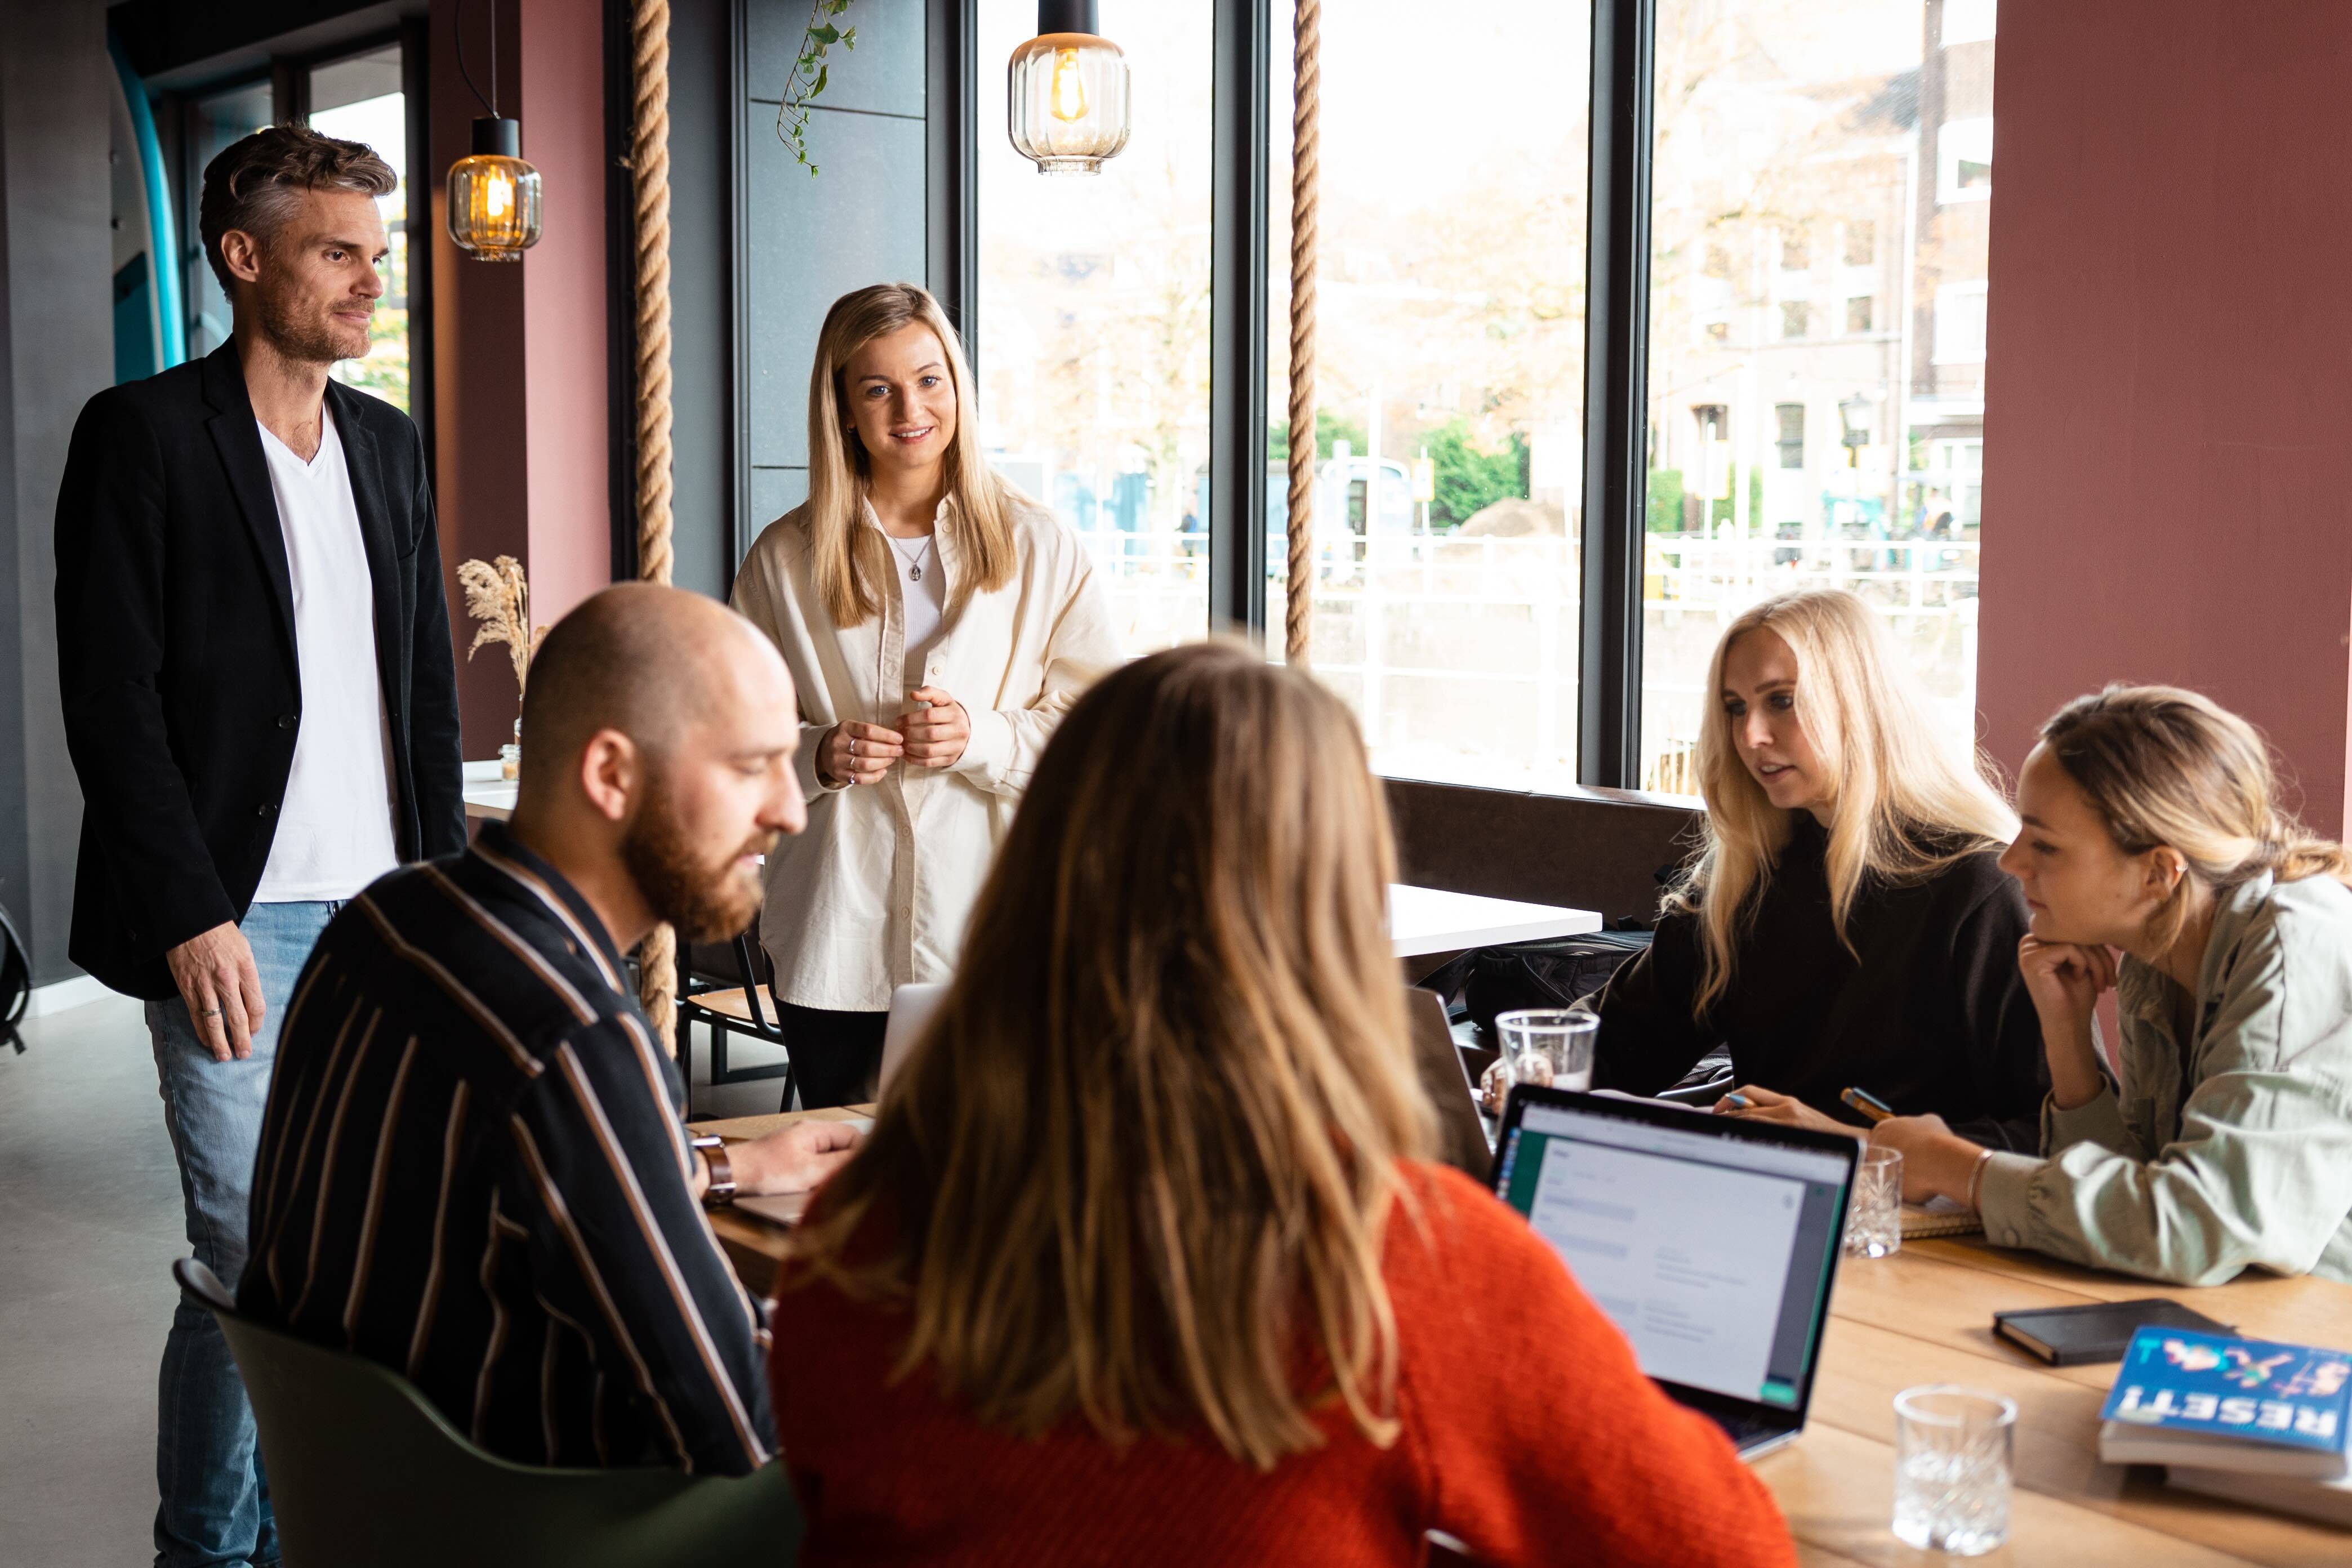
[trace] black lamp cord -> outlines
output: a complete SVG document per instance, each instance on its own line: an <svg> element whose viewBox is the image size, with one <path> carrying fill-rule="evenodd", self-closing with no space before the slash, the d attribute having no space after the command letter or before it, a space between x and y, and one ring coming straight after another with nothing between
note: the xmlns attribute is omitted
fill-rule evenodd
<svg viewBox="0 0 2352 1568"><path fill-rule="evenodd" d="M466 58L466 43L463 21L465 11L465 0L457 0L454 19L456 32L457 54L461 77L491 118L499 118L494 99L486 99L471 77ZM493 96L497 88L496 65L496 0L492 0L492 18L490 31L490 73Z"/></svg>

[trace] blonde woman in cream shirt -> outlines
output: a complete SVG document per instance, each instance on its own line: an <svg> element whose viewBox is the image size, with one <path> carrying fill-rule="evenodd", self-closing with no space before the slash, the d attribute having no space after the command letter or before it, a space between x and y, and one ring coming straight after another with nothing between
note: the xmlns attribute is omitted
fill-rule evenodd
<svg viewBox="0 0 2352 1568"><path fill-rule="evenodd" d="M737 573L731 604L772 637L791 668L802 707L801 784L810 802L808 828L770 850L761 941L774 964L775 998L804 1107L856 1102L870 1094L893 987L950 976L969 912L1000 839L1055 725L1080 694L1122 658L1106 599L1081 540L1049 511L1008 488L981 458L970 374L958 338L933 298L914 285L884 283L846 294L828 310L816 350L809 396L810 500L764 530Z"/></svg>

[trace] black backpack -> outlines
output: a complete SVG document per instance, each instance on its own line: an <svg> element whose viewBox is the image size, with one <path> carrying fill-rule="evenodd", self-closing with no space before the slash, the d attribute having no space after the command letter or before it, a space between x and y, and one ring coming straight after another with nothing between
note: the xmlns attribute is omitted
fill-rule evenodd
<svg viewBox="0 0 2352 1568"><path fill-rule="evenodd" d="M1636 930L1612 930L1561 938L1479 948L1462 953L1417 983L1444 998L1451 1016L1475 1023L1482 1041L1491 1039L1496 1014L1516 1009L1565 1007L1601 989L1619 967L1649 946L1653 933Z"/></svg>

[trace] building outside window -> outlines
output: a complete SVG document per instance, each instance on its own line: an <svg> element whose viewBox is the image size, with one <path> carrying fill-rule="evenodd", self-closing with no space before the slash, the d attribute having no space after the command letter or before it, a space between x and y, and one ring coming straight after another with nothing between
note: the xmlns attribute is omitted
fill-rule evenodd
<svg viewBox="0 0 2352 1568"><path fill-rule="evenodd" d="M1768 594L1817 584L1848 588L1882 611L1955 741L1972 735L1994 10L1953 0L1657 0L1652 209L1640 742L1628 784L1685 785L1707 657L1726 622ZM1503 0L1449 21L1448 48L1480 62L1480 135L1510 155L1465 160L1451 141L1396 134L1396 108L1424 79L1427 14L1414 0L1365 0L1323 16L1312 656L1317 673L1354 705L1377 768L1388 774L1541 791L1577 778L1588 158L1589 6ZM979 343L985 444L992 462L1088 538L1134 653L1199 637L1207 627L1213 8L1103 0L1102 28L1127 49L1139 82L1133 142L1096 180L1045 181L992 134L982 141ZM1284 621L1286 552L1289 52L1276 47L1267 85L1267 626ZM982 56L1001 58L1035 26L1025 0L981 0ZM1001 83L985 72L980 125L1002 122ZM1270 32L1278 47L1292 17L1277 5ZM1972 322L1974 360L1955 355Z"/></svg>
<svg viewBox="0 0 2352 1568"><path fill-rule="evenodd" d="M1400 121L1400 107L1427 95L1431 15L1418 0L1351 0L1322 9L1317 359L1314 670L1356 708L1376 767L1388 774L1522 789L1563 788L1576 780L1588 150L1584 110L1592 21L1585 0L1498 0L1446 15L1444 48L1475 64L1475 114L1481 143L1508 154L1464 158L1458 141ZM1291 5L1274 5L1268 193L1269 626L1283 625L1286 549ZM1689 287L1729 292L1730 258L1696 255L1685 265ZM1693 316L1681 330L1702 341L1711 329Z"/></svg>
<svg viewBox="0 0 2352 1568"><path fill-rule="evenodd" d="M1689 754L1711 694L1702 689L1707 660L1725 624L1761 597L1806 586L1846 587L1880 611L1928 690L1937 721L1955 742L1972 742L1995 5L1986 0L1657 0L1648 419L1653 428L1643 603L1641 783L1686 788ZM1820 282L1845 305L1843 334L1811 334L1806 304L1787 298L1792 246L1801 267L1816 249L1837 264ZM1695 315L1695 256L1773 257L1770 267L1732 268L1731 296L1707 316ZM1841 439L1806 444L1795 438L1809 413ZM1665 410L1721 408L1719 424L1665 417ZM1695 319L1729 321L1722 338L1691 329Z"/></svg>
<svg viewBox="0 0 2352 1568"><path fill-rule="evenodd" d="M1779 431L1779 448L1780 467L1784 469L1802 469L1805 462L1805 407L1801 403L1776 405L1776 415Z"/></svg>
<svg viewBox="0 0 2352 1568"><path fill-rule="evenodd" d="M1990 115L1948 121L1940 129L1937 138L1938 172L1937 193L1939 201L1947 203L1989 200L1991 193L1992 124Z"/></svg>
<svg viewBox="0 0 2352 1568"><path fill-rule="evenodd" d="M1935 303L1934 358L1938 364L1981 364L1986 359L1988 285L1980 281L1941 285L1937 290Z"/></svg>
<svg viewBox="0 0 2352 1568"><path fill-rule="evenodd" d="M1052 508L1088 541L1130 656L1198 638L1208 630L1206 467L1209 455L1212 13L1209 7L1101 0L1100 28L1126 51L1134 82L1131 142L1094 177L1045 178L1008 143L1003 72L981 71L979 365L982 445L992 464L1016 487ZM1034 0L981 0L979 55L999 62L1037 31Z"/></svg>

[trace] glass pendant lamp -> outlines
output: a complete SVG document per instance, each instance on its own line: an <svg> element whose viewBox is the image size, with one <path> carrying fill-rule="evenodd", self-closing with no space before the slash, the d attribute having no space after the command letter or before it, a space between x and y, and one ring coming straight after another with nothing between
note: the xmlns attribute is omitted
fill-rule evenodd
<svg viewBox="0 0 2352 1568"><path fill-rule="evenodd" d="M457 0L453 22L460 76L488 113L472 121L472 153L451 166L446 183L446 223L451 237L460 249L478 259L514 262L539 239L541 231L541 174L520 156L520 121L497 114L497 5L491 7L488 46L491 96L485 97L471 77L467 59L464 0Z"/></svg>
<svg viewBox="0 0 2352 1568"><path fill-rule="evenodd" d="M1016 47L1009 62L1009 132L1013 146L1047 175L1094 174L1126 145L1130 133L1129 70L1123 50L1098 34L1097 0L1038 0L1038 36Z"/></svg>
<svg viewBox="0 0 2352 1568"><path fill-rule="evenodd" d="M520 157L519 121L505 118L477 118L473 122L473 153L452 166L446 181L448 232L459 247L480 260L515 261L540 237L541 178L535 167Z"/></svg>

